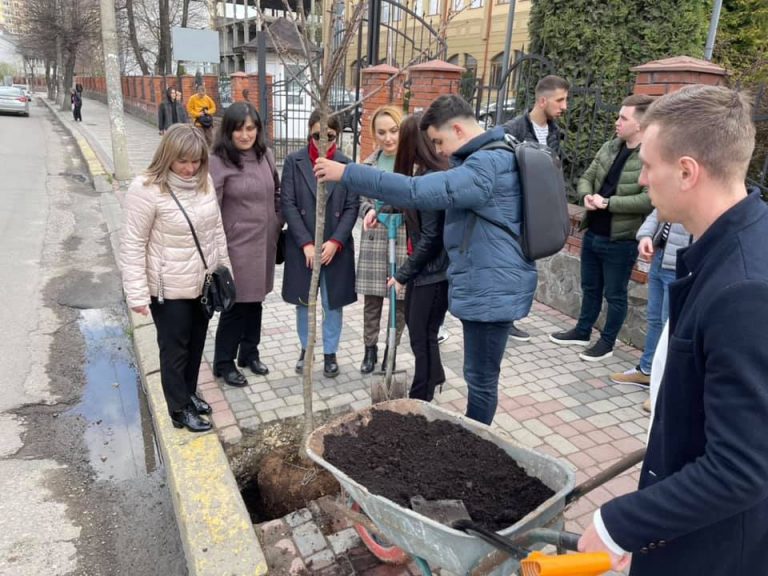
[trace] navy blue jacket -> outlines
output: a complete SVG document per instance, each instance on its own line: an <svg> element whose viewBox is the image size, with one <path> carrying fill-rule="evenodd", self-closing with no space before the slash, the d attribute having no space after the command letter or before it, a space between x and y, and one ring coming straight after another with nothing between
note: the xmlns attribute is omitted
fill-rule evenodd
<svg viewBox="0 0 768 576"><path fill-rule="evenodd" d="M694 244L677 252L677 280L669 286L669 341L668 354L638 491L615 499L601 507L602 519L615 542L633 554L631 576L754 576L768 574L768 339L765 332L768 325L768 208L755 192L722 215Z"/></svg>
<svg viewBox="0 0 768 576"><path fill-rule="evenodd" d="M519 234L521 222L521 195L517 166L514 155L505 150L479 150L484 144L503 139L505 130L498 126L471 140L453 155L451 170L414 177L382 172L370 167L355 164L346 166L342 182L351 190L365 190L366 196L384 200L394 206L424 210L446 210L444 244L450 260L448 271L450 312L459 319L483 322L494 322L518 320L528 315L537 283L536 265L525 258L518 244L498 225L505 225Z"/></svg>

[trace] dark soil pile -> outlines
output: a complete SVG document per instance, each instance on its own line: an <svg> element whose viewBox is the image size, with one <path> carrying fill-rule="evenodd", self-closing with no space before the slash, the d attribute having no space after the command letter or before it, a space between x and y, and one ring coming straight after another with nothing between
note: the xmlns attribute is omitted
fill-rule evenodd
<svg viewBox="0 0 768 576"><path fill-rule="evenodd" d="M492 530L499 530L512 525L553 495L552 491L537 479L529 476L516 462L497 446L450 422L438 420L430 421L419 415L402 415L394 412L373 410L371 421L354 435L326 436L323 457L372 492L385 497L406 508L410 508L410 498L419 494L427 500L451 499L462 500L474 521Z"/></svg>

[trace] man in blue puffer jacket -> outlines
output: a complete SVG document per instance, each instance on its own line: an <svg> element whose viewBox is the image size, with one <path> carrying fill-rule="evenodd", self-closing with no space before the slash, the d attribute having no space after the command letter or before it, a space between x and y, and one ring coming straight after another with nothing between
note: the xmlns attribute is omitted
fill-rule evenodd
<svg viewBox="0 0 768 576"><path fill-rule="evenodd" d="M424 113L420 126L427 134L439 153L449 158L453 166L450 170L417 177L382 172L370 167L356 164L344 165L321 159L316 163L315 172L320 181L340 181L351 191L365 191L366 196L383 200L394 206L424 210L446 210L444 242L449 258L449 310L462 322L464 334L464 377L468 386L467 417L488 424L492 422L496 409L500 366L512 322L526 316L530 310L537 281L536 265L525 258L519 245L502 227L507 227L519 234L521 225L521 193L515 156L506 150L482 150L483 146L504 138L504 130L500 127L485 132L476 122L471 106L458 95L445 95L436 99Z"/></svg>

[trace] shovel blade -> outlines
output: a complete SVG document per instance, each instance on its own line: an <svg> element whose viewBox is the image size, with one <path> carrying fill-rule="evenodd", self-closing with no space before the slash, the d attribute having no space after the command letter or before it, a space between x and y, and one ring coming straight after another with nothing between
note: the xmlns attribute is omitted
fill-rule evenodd
<svg viewBox="0 0 768 576"><path fill-rule="evenodd" d="M456 520L472 520L462 500L426 500L421 496L415 496L410 499L411 507L417 513L432 519L444 525L451 526Z"/></svg>

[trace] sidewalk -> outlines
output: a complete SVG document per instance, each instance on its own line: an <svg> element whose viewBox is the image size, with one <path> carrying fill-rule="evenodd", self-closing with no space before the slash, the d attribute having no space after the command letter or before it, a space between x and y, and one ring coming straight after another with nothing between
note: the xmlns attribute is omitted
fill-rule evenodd
<svg viewBox="0 0 768 576"><path fill-rule="evenodd" d="M493 426L520 444L565 459L576 469L578 483L643 445L649 417L640 408L648 393L633 386L612 385L607 378L610 373L627 369L636 364L641 352L619 343L613 357L602 363L585 363L578 358L579 349L561 347L548 341L548 333L573 326L572 318L536 302L530 316L518 325L533 335L529 343L509 341L502 365L498 410ZM275 290L264 303L261 360L271 369L267 377L258 377L246 372L250 385L243 389L231 389L211 375L216 321L211 322L199 386L214 408L213 421L223 441L237 442L243 431L258 428L262 423L298 415L303 412L301 383L293 368L299 352L294 309L281 300L282 270L280 266L276 269ZM346 308L343 334L338 356L341 373L335 380L322 378L322 362L317 362L315 409L341 412L369 405L369 380L358 373L362 352L362 300ZM460 322L448 315L445 325L450 337L441 347L447 382L436 399L437 405L464 413L467 390L462 375L462 334ZM639 473L637 467L584 497L567 511L568 529L579 532L590 523L593 510L608 499L635 489ZM106 105L86 98L83 107L83 122L75 124L70 117L62 117L89 142L103 162L111 167L111 143ZM126 124L131 169L136 173L148 165L160 138L154 127L126 115ZM405 334L398 355L398 367L413 374L413 358ZM385 337L382 325L381 345Z"/></svg>

